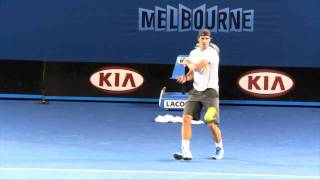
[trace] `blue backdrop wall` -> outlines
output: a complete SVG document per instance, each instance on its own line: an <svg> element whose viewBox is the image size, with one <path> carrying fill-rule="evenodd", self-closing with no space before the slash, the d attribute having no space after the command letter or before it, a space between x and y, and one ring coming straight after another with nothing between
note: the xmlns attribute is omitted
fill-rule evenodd
<svg viewBox="0 0 320 180"><path fill-rule="evenodd" d="M213 1L173 0L158 1L154 0L116 1L84 0L52 1L48 0L0 0L0 59L13 60L30 60L101 62L161 64L172 64L178 54L188 54L195 44L196 31L200 25L206 25L217 29L212 28L214 40L221 48L221 65L251 66L316 67L320 67L320 40L319 36L320 30L320 15L318 11L320 4L320 0L270 0L266 1L256 0L217 0Z"/></svg>

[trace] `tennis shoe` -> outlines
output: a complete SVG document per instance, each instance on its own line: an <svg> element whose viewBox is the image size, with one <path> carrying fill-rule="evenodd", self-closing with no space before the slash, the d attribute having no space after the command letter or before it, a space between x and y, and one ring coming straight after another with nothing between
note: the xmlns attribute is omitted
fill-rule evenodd
<svg viewBox="0 0 320 180"><path fill-rule="evenodd" d="M216 146L215 152L212 156L212 158L216 160L220 160L223 159L224 155L224 151L223 148L222 148L218 146L217 148Z"/></svg>
<svg viewBox="0 0 320 180"><path fill-rule="evenodd" d="M176 160L191 160L192 159L192 155L190 151L185 151L187 152L178 153L174 153L173 156Z"/></svg>

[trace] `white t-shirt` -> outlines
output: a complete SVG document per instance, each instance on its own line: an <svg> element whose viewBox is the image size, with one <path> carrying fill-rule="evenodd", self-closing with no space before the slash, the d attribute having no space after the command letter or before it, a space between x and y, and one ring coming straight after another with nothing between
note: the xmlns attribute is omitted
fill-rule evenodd
<svg viewBox="0 0 320 180"><path fill-rule="evenodd" d="M219 92L218 77L219 57L218 52L214 49L212 47L208 47L208 48L202 51L201 52L199 47L191 51L189 55L189 59L192 63L196 64L200 62L198 61L204 60L208 62L209 63L205 66L199 71L194 71L193 78L193 87L198 91L203 91L207 89L208 88L212 88Z"/></svg>

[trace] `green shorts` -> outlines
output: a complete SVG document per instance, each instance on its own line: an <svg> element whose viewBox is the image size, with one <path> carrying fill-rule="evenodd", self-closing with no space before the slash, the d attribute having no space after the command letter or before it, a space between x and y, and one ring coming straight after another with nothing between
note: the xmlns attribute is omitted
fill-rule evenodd
<svg viewBox="0 0 320 180"><path fill-rule="evenodd" d="M190 90L189 93L190 94L188 99L185 105L183 113L185 115L191 115L194 120L204 119L200 117L202 109L206 112L209 107L215 107L217 111L216 119L214 121L215 125L220 123L219 106L219 97L218 92L214 89L210 88L203 91L198 91L194 89Z"/></svg>

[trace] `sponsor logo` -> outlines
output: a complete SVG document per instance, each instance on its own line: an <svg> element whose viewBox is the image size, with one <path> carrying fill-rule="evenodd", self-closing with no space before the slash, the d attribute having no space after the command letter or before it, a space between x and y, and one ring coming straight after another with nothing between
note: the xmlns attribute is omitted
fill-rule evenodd
<svg viewBox="0 0 320 180"><path fill-rule="evenodd" d="M96 72L91 75L90 80L91 84L97 88L108 92L111 93L128 93L136 90L141 86L143 85L144 81L144 79L142 75L135 70L130 68L124 67L116 67L113 66L109 67L105 67Z"/></svg>
<svg viewBox="0 0 320 180"><path fill-rule="evenodd" d="M169 5L168 4L165 8L156 6L152 9L139 8L139 20L138 31L163 31L170 32L177 31L179 32L192 31L190 30L197 31L203 28L209 29L213 32L253 32L254 28L254 9L245 10L241 8L231 9L228 7L222 8L224 9L219 9L218 6L209 7L205 4L193 9L191 9L186 6L180 3L177 8Z"/></svg>
<svg viewBox="0 0 320 180"><path fill-rule="evenodd" d="M164 100L164 108L171 108L175 109L173 108L177 108L181 109L179 108L184 108L186 101L187 100Z"/></svg>
<svg viewBox="0 0 320 180"><path fill-rule="evenodd" d="M238 80L238 85L242 91L243 91L248 94L258 97L274 97L281 96L288 93L289 92L294 88L295 82L293 78L287 74L281 71L270 69L256 69L258 70L254 70L247 72L241 76Z"/></svg>

